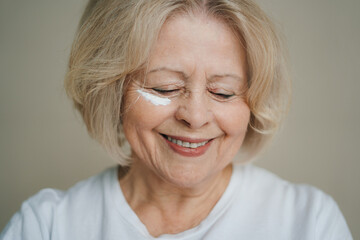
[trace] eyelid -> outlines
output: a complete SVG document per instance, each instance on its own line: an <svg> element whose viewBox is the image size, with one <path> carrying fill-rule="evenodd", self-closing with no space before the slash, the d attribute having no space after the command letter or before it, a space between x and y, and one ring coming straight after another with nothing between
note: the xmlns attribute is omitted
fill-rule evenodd
<svg viewBox="0 0 360 240"><path fill-rule="evenodd" d="M235 92L231 89L224 88L220 87L208 87L208 91L214 94L223 95L235 95Z"/></svg>
<svg viewBox="0 0 360 240"><path fill-rule="evenodd" d="M210 92L216 99L224 101L232 99L235 95L236 94L228 94L218 93Z"/></svg>
<svg viewBox="0 0 360 240"><path fill-rule="evenodd" d="M145 85L151 88L155 87L156 88L167 88L178 87L184 85L184 81L175 76L160 75L154 74L152 77L146 76L145 81Z"/></svg>
<svg viewBox="0 0 360 240"><path fill-rule="evenodd" d="M152 90L153 90L160 93L167 93L177 91L180 89L166 89L156 88L152 88Z"/></svg>
<svg viewBox="0 0 360 240"><path fill-rule="evenodd" d="M232 99L237 94L233 91L230 91L226 89L217 87L213 86L215 87L208 87L208 91L212 96L212 97L218 101L227 101Z"/></svg>
<svg viewBox="0 0 360 240"><path fill-rule="evenodd" d="M156 93L156 94L161 96L172 97L178 95L178 94L180 90L179 88L171 89L163 89L159 87L154 87L156 88L151 88L152 91Z"/></svg>

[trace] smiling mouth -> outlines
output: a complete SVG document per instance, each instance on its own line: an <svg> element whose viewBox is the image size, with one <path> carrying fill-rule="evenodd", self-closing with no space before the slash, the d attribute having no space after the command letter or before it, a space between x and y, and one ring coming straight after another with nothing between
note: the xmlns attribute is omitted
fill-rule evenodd
<svg viewBox="0 0 360 240"><path fill-rule="evenodd" d="M186 141L183 137L182 140L176 138L172 136L173 137L163 134L161 134L162 136L170 142L171 142L179 146L192 149L195 149L205 145L213 139L203 140L191 140Z"/></svg>

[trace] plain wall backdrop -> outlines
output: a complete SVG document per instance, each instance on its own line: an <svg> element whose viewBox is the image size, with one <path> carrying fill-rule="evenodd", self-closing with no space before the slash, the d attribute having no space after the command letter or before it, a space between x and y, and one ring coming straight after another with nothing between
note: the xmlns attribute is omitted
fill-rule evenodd
<svg viewBox="0 0 360 240"><path fill-rule="evenodd" d="M0 232L23 201L43 188L53 188L66 189L78 181L95 174L114 163L97 143L89 138L81 119L74 110L63 89L63 83L69 52L76 28L86 2L85 0L31 0L0 0L0 194ZM359 141L360 131L360 27L360 1L356 0L271 0L258 0L259 4L275 21L287 39L293 78L293 99L290 113L282 129L266 152L260 156L256 163L292 182L312 184L331 195L337 201L351 229L354 239L360 239L360 158L358 154L360 147Z"/></svg>

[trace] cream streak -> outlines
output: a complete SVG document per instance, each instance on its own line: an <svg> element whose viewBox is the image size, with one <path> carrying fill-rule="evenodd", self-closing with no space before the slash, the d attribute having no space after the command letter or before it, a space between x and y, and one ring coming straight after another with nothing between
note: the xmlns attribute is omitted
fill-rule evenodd
<svg viewBox="0 0 360 240"><path fill-rule="evenodd" d="M137 90L138 93L148 101L157 106L162 105L160 106L165 106L171 103L171 100L167 98L165 98L159 97L153 94L145 92L141 90Z"/></svg>

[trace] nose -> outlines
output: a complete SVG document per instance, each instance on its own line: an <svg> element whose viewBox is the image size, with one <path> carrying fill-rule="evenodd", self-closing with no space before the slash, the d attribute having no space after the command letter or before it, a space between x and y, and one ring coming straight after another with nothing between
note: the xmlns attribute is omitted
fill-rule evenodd
<svg viewBox="0 0 360 240"><path fill-rule="evenodd" d="M186 125L190 128L194 129L198 129L208 124L213 118L213 114L210 108L209 109L209 104L207 99L206 94L200 91L200 92L191 93L184 99L177 110L175 115L176 119Z"/></svg>

